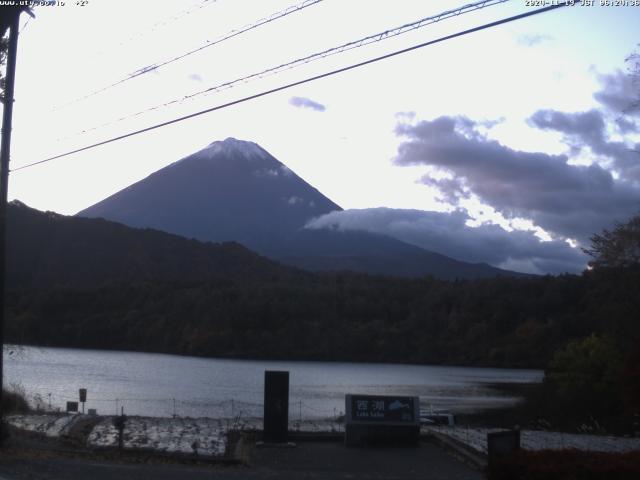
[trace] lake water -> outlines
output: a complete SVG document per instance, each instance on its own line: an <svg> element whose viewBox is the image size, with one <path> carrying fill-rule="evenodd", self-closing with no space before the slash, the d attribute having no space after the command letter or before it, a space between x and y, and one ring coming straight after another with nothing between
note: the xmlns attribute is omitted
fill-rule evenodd
<svg viewBox="0 0 640 480"><path fill-rule="evenodd" d="M419 395L422 407L447 408L456 413L499 407L512 403L517 399L504 396L488 385L498 383L540 382L544 373L538 370L528 370L364 363L270 361L213 359L150 353L30 347L5 347L5 385L21 387L31 400L39 399L44 406L64 408L68 400L78 401L78 388L88 389L86 409L95 408L99 414L114 414L124 407L124 412L129 415L211 417L262 416L264 370L286 370L290 372L290 415L292 419L329 418L344 412L344 397L346 393Z"/></svg>

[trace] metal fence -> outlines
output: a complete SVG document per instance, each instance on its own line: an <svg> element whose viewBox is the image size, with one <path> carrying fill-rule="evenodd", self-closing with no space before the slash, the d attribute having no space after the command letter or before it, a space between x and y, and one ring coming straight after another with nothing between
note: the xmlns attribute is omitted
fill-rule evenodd
<svg viewBox="0 0 640 480"><path fill-rule="evenodd" d="M79 404L80 413L89 413L89 410L95 410L98 415L119 415L123 413L127 415L159 417L187 417L191 418L204 417L224 419L253 418L262 418L264 405L260 403L247 402L236 398L231 398L223 400L213 400L209 398L137 398L133 397L119 398L94 398L89 395L85 404ZM292 424L314 421L332 422L337 424L341 423L344 413L335 406L328 405L324 408L320 405L311 405L303 400L293 398L289 404L289 419ZM30 404L36 411L49 412L65 412L67 402L78 402L78 396L51 393L44 395L40 394L26 395Z"/></svg>

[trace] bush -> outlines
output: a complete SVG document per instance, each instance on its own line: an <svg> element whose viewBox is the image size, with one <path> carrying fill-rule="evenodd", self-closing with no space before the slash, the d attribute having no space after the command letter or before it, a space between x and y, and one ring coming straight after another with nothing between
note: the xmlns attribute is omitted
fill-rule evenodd
<svg viewBox="0 0 640 480"><path fill-rule="evenodd" d="M547 401L568 419L573 416L573 420L604 419L620 412L622 403L620 379L623 363L623 358L616 344L611 338L592 335L580 340L574 340L555 354L545 374L544 384L548 395Z"/></svg>

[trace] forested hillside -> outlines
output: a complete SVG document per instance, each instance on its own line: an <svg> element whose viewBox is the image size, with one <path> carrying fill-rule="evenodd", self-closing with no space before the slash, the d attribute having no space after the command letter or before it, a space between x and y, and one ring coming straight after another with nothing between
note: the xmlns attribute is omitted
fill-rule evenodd
<svg viewBox="0 0 640 480"><path fill-rule="evenodd" d="M545 367L555 351L573 339L604 333L618 340L621 350L630 351L632 341L640 337L640 269L636 267L602 267L578 276L507 278L461 281L444 281L431 278L404 279L343 272L311 274L275 264L235 244L206 244L154 231L132 229L111 222L46 214L15 204L10 210L10 231L20 232L20 238L10 236L10 289L8 297L7 341L41 345L152 351L220 357L341 360L533 367Z"/></svg>
<svg viewBox="0 0 640 480"><path fill-rule="evenodd" d="M222 357L251 358L345 360L505 366L514 367L544 367L555 350L571 339L595 333L609 333L622 340L638 338L640 310L636 287L640 282L640 270L624 272L600 272L577 276L449 282L433 280L405 280L349 274L327 274L295 280L277 279L262 281L235 279L200 282L171 282L115 283L92 287L53 287L15 291L10 294L9 315L6 332L8 341L44 345L152 351Z"/></svg>

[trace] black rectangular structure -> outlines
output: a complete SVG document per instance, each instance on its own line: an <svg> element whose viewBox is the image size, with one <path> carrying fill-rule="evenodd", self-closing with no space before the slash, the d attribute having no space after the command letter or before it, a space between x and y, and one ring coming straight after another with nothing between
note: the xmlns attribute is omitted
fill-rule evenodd
<svg viewBox="0 0 640 480"><path fill-rule="evenodd" d="M346 415L345 422L345 444L350 445L375 444L417 444L419 440L420 429L419 402L419 397L365 395L346 395L345 402Z"/></svg>
<svg viewBox="0 0 640 480"><path fill-rule="evenodd" d="M508 431L493 432L487 433L488 461L490 465L494 463L501 458L507 457L515 454L520 449L521 441L521 437L520 430L506 430Z"/></svg>
<svg viewBox="0 0 640 480"><path fill-rule="evenodd" d="M264 428L263 441L267 443L287 443L288 430L289 394L289 371L265 371L264 402Z"/></svg>
<svg viewBox="0 0 640 480"><path fill-rule="evenodd" d="M67 401L66 404L66 412L78 412L78 402L72 401Z"/></svg>

